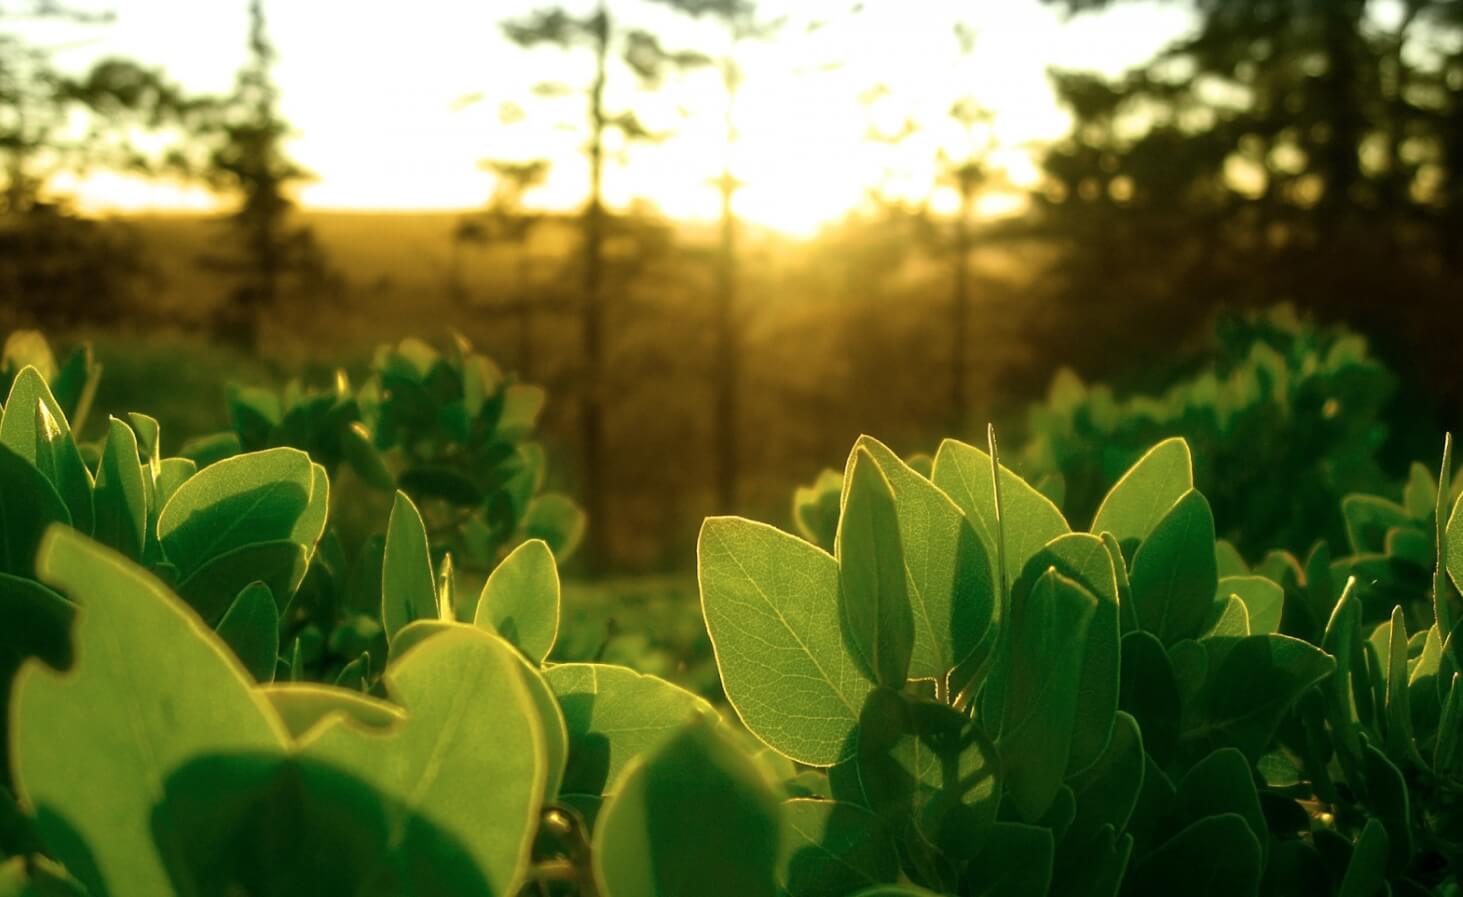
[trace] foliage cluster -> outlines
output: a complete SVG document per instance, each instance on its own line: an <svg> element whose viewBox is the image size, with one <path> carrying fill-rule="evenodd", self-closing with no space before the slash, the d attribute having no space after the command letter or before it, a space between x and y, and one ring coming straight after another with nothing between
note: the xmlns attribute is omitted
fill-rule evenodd
<svg viewBox="0 0 1463 897"><path fill-rule="evenodd" d="M164 455L150 418L113 419L100 446L80 447L43 372L27 364L14 375L0 418L0 582L7 760L0 812L0 893L123 895L226 893L698 895L960 895L1454 895L1463 857L1462 515L1446 447L1439 480L1415 471L1402 505L1359 495L1344 508L1355 553L1333 561L1323 546L1301 561L1278 549L1251 569L1217 533L1186 442L1167 438L1142 455L1103 497L1088 532L1075 531L1052 500L1001 464L992 435L987 451L950 439L912 465L869 436L858 439L840 479L831 551L753 520L709 518L697 543L702 612L731 714L664 680L609 663L549 663L559 637L561 592L554 550L530 537L497 562L480 590L466 590L412 496L396 490L379 561L359 565L345 586L360 614L328 639L349 664L327 670L288 623L328 547L332 480L357 462L311 442L320 459L256 433L212 464ZM285 409L311 405L297 395L263 432L287 431ZM440 356L415 374L453 370Z"/></svg>

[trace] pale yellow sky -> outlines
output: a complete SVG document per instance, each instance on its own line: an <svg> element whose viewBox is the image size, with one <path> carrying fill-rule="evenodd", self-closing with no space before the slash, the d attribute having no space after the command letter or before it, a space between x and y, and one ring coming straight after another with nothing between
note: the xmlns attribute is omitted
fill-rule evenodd
<svg viewBox="0 0 1463 897"><path fill-rule="evenodd" d="M1061 136L1068 125L1045 76L1048 66L1117 72L1148 57L1193 24L1177 5L1137 0L1067 22L1053 6L1030 0L866 0L861 14L846 15L852 0L765 0L767 18L790 14L790 23L774 41L745 47L746 83L737 103L741 138L732 151L732 168L744 183L737 208L749 221L802 235L860 205L869 187L882 180L893 194L923 195L931 189L939 147L958 153L962 134L950 127L944 112L960 97L971 97L994 112L998 164L1019 188L1037 178L1029 147ZM270 30L281 57L276 71L284 113L298 130L289 150L319 178L298 193L303 206L318 209L467 209L484 202L493 184L480 159L545 156L554 163L550 181L530 197L539 206L566 210L581 202L587 183L582 131L569 130L584 107L579 99L541 102L528 94L532 85L549 78L581 84L588 70L549 49L526 54L502 38L497 22L536 9L534 0L288 0L265 0ZM616 205L642 197L674 217L706 221L716 216L717 196L707 180L718 173L724 156L720 83L710 71L693 74L652 95L638 92L627 69L610 85L613 104L636 107L653 127L674 132L660 145L633 147L607 171L607 196ZM120 53L161 68L194 91L225 92L244 57L246 0L115 0L116 21L57 59L78 70L100 56ZM202 190L95 174L74 187L91 211L139 211L213 207L217 201ZM611 10L627 23L656 29L666 45L716 49L720 33L709 23L690 24L643 0L611 0ZM909 116L927 126L895 152L863 139L871 114L889 128ZM975 54L961 59L951 28L958 20L978 32ZM503 102L524 105L529 118L511 126L499 121ZM890 94L870 111L858 98L877 82L888 85ZM987 213L1011 207L1015 193L985 199ZM809 19L827 19L827 26L811 33L803 26ZM480 92L482 100L462 108L459 99Z"/></svg>

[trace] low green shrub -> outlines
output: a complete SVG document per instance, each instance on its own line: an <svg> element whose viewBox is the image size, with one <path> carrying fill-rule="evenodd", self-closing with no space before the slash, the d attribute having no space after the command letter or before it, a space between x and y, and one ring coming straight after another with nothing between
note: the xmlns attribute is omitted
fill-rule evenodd
<svg viewBox="0 0 1463 897"><path fill-rule="evenodd" d="M1220 539L1184 440L1160 441L1115 482L1081 533L1045 495L980 449L948 439L928 465L912 466L870 437L858 441L840 478L832 552L761 523L731 517L706 520L697 545L702 611L731 715L661 679L607 663L553 663L562 600L554 554L541 539L519 543L473 595L463 590L412 497L395 492L380 563L357 587L378 631L333 684L298 682L310 645L280 639L280 598L328 530L328 472L302 451L277 447L242 453L192 473L192 461L162 457L146 420L114 421L92 469L36 370L21 371L0 416L0 599L9 696L9 794L0 807L0 893L180 894L557 895L724 897L843 895L1455 895L1463 856L1463 689L1459 683L1463 523L1445 462L1440 486L1412 490L1409 522L1352 511L1360 541L1418 561L1405 533L1420 519L1438 560L1425 584L1399 582L1393 607L1318 549L1303 563L1277 552L1252 569ZM224 557L279 552L287 578L253 557L237 577Z"/></svg>

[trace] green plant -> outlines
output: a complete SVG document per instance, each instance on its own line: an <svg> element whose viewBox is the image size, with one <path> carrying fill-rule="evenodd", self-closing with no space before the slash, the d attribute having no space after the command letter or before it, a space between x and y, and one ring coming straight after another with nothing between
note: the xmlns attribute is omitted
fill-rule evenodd
<svg viewBox="0 0 1463 897"><path fill-rule="evenodd" d="M456 336L446 354L416 339L377 349L367 381L355 391L343 370L329 389L307 389L294 381L280 394L259 387L237 386L230 391L229 408L233 431L197 440L185 448L201 463L241 451L290 446L305 450L333 476L343 466L349 467L360 482L388 494L399 488L409 493L425 515L442 550L450 550L465 569L487 572L515 545L530 537L546 539L562 561L576 550L586 525L582 511L565 495L543 491L546 470L544 449L530 438L546 397L541 387L517 382Z"/></svg>
<svg viewBox="0 0 1463 897"><path fill-rule="evenodd" d="M1107 492L1089 533L1074 532L1055 504L985 451L948 439L926 469L864 436L844 467L832 553L761 523L729 517L706 521L697 548L703 614L733 718L669 682L608 663L552 663L562 612L557 562L547 542L529 538L496 563L480 590L466 590L411 496L395 491L380 558L349 586L363 647L327 683L302 681L329 647L289 623L329 545L329 473L297 448L265 448L208 464L163 457L150 419L113 420L91 468L38 370L17 374L0 416L0 607L8 728L6 790L0 793L0 893L126 895L320 893L644 897L1002 895L1267 895L1452 894L1463 857L1463 688L1459 684L1463 519L1445 463L1438 487L1412 490L1415 508L1430 494L1437 565L1428 584L1379 619L1321 550L1301 565L1276 553L1251 572L1216 534L1184 440L1159 442Z"/></svg>
<svg viewBox="0 0 1463 897"><path fill-rule="evenodd" d="M1305 568L1284 553L1271 554L1254 573L1220 540L1184 441L1167 439L1142 456L1101 501L1090 533L1073 532L1052 501L978 449L947 439L926 478L878 443L864 437L844 470L833 553L750 520L707 520L699 545L703 604L726 694L749 730L780 753L821 772L799 774L797 785L847 817L839 845L857 847L856 873L901 895L909 883L947 894L1172 894L1267 894L1451 893L1461 859L1459 708L1456 583L1462 574L1463 511L1448 516L1450 488L1410 490L1418 510L1429 496L1429 540L1442 547L1442 561L1418 591L1377 619L1362 606L1362 586L1318 551Z"/></svg>
<svg viewBox="0 0 1463 897"><path fill-rule="evenodd" d="M1034 483L1049 477L1061 480L1059 501L1072 521L1090 521L1109 484L1157 440L1182 435L1195 448L1195 479L1212 503L1224 536L1251 559L1274 547L1302 551L1322 537L1341 550L1345 530L1338 512L1340 498L1352 492L1381 492L1391 484L1376 460L1389 431L1384 413L1397 379L1368 351L1365 339L1341 328L1321 328L1282 306L1264 314L1220 318L1206 363L1157 394L1120 397L1107 385L1087 385L1069 370L1057 373L1045 400L1028 411L1028 440L1017 456L1020 468Z"/></svg>

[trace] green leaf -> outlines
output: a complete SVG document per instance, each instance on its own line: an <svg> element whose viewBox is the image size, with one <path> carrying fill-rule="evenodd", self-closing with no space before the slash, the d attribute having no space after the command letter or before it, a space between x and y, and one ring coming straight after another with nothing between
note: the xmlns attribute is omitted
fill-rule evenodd
<svg viewBox="0 0 1463 897"><path fill-rule="evenodd" d="M1198 635L1207 619L1218 583L1217 569L1214 550L1215 534L1213 517L1207 502L1199 492L1191 490L1183 495L1151 528L1134 554L1130 576L1135 617L1139 626L1157 635L1165 645Z"/></svg>
<svg viewBox="0 0 1463 897"><path fill-rule="evenodd" d="M534 538L521 544L490 573L478 600L474 621L475 625L499 633L536 663L544 663L553 649L559 628L561 592L557 567L553 553L546 542Z"/></svg>
<svg viewBox="0 0 1463 897"><path fill-rule="evenodd" d="M76 614L75 605L52 590L33 580L0 573L0 619L5 622L0 628L0 811L6 802L4 787L10 783L10 767L6 761L10 743L10 703L14 678L27 659L34 658L57 670L69 669L73 658L71 630ZM0 854L13 847L7 844L4 819L0 816Z"/></svg>
<svg viewBox="0 0 1463 897"><path fill-rule="evenodd" d="M1011 669L998 745L1008 792L1022 819L1034 822L1042 817L1060 787L1068 764L1088 630L1099 603L1088 590L1051 568L1039 578L1024 601L1012 609Z"/></svg>
<svg viewBox="0 0 1463 897"><path fill-rule="evenodd" d="M1032 584L1048 569L1053 568L1083 587L1097 599L1097 606L1088 629L1079 688L1077 717L1072 734L1072 745L1068 765L1069 774L1085 769L1102 754L1111 734L1119 699L1121 662L1119 652L1120 633L1118 585L1112 561L1100 538L1091 535L1072 533L1054 539L1029 561L1013 589L1013 598L1019 602L1029 593Z"/></svg>
<svg viewBox="0 0 1463 897"><path fill-rule="evenodd" d="M397 488L396 480L376 446L369 432L361 422L353 422L341 433L341 448L344 457L365 483L383 491L391 491Z"/></svg>
<svg viewBox="0 0 1463 897"><path fill-rule="evenodd" d="M1269 831L1260 803L1250 765L1243 754L1233 748L1221 748L1209 754L1192 767L1179 782L1173 803L1176 814L1186 821L1194 821L1233 812L1243 818L1262 850Z"/></svg>
<svg viewBox="0 0 1463 897"><path fill-rule="evenodd" d="M1134 836L1126 833L1120 837L1112 826L1108 825L1086 838L1069 837L1060 844L1055 864L1051 894L1075 897L1117 897L1125 876L1134 845Z"/></svg>
<svg viewBox="0 0 1463 897"><path fill-rule="evenodd" d="M405 712L393 704L352 690L313 683L276 683L259 688L260 693L269 700L291 737L296 740L304 738L309 731L326 720L336 717L348 718L355 725L369 729L390 730L406 718Z"/></svg>
<svg viewBox="0 0 1463 897"><path fill-rule="evenodd" d="M158 518L157 532L165 557L186 577L212 559L250 544L295 538L297 525L309 506L314 476L311 461L306 453L290 448L278 448L227 458L189 477L170 495Z"/></svg>
<svg viewBox="0 0 1463 897"><path fill-rule="evenodd" d="M1249 567L1232 543L1224 539L1219 539L1216 543L1216 564L1221 579L1236 576L1250 576L1251 572Z"/></svg>
<svg viewBox="0 0 1463 897"><path fill-rule="evenodd" d="M311 731L301 746L302 755L360 778L460 844L475 861L494 894L514 894L524 877L547 775L544 736L515 651L503 640L468 626L456 626L433 636L387 669L384 679L389 696L406 711L406 720L387 732L359 729L342 716L332 717Z"/></svg>
<svg viewBox="0 0 1463 897"><path fill-rule="evenodd" d="M840 515L840 500L843 489L843 472L825 467L811 486L800 486L795 490L793 500L793 521L798 534L803 538L831 553L835 547L836 533Z"/></svg>
<svg viewBox="0 0 1463 897"><path fill-rule="evenodd" d="M1222 663L1210 675L1197 699L1192 720L1188 721L1181 738L1194 750L1205 755L1217 747L1232 746L1242 751L1250 762L1257 761L1285 713L1303 693L1333 673L1336 662L1328 655L1302 640L1270 633L1241 639L1229 650Z"/></svg>
<svg viewBox="0 0 1463 897"><path fill-rule="evenodd" d="M250 675L258 682L268 682L273 679L279 650L279 617L273 596L268 586L262 582L255 582L241 591L218 625L217 634L234 652Z"/></svg>
<svg viewBox="0 0 1463 897"><path fill-rule="evenodd" d="M152 833L175 830L168 804L158 804L164 778L185 761L212 752L282 751L286 735L262 697L254 693L228 649L153 578L115 554L64 528L54 528L41 548L38 566L43 579L77 601L82 610L75 628L76 662L70 673L57 674L32 663L23 668L14 687L12 756L19 797L36 812L36 825L53 855L75 873L92 892L119 897L172 894L163 856Z"/></svg>
<svg viewBox="0 0 1463 897"><path fill-rule="evenodd" d="M93 480L75 442L66 426L64 418L55 416L43 400L37 403L35 428L37 443L35 450L35 465L53 484L67 506L75 527L89 536L94 528Z"/></svg>
<svg viewBox="0 0 1463 897"><path fill-rule="evenodd" d="M1385 827L1378 819L1367 819L1361 835L1358 839L1337 892L1337 897L1373 897L1378 894L1387 893L1386 876L1387 861L1390 848L1389 838Z"/></svg>
<svg viewBox="0 0 1463 897"><path fill-rule="evenodd" d="M1266 576L1227 576L1219 580L1215 596L1222 599L1235 595L1245 606L1249 627L1249 634L1265 634L1279 631L1283 609L1285 593L1282 587Z"/></svg>
<svg viewBox="0 0 1463 897"><path fill-rule="evenodd" d="M1327 714L1339 753L1347 754L1342 759L1360 759L1359 727L1364 718L1356 699L1356 694L1370 694L1370 685L1365 668L1366 662L1360 632L1362 607L1355 593L1356 582L1353 578L1347 584L1336 604L1324 631L1322 647L1334 660L1337 669L1327 684Z"/></svg>
<svg viewBox="0 0 1463 897"><path fill-rule="evenodd" d="M146 485L135 435L131 428L117 418L110 418L107 437L101 456L94 492L95 520L94 534L97 540L113 548L133 560L140 560L146 543L148 517Z"/></svg>
<svg viewBox="0 0 1463 897"><path fill-rule="evenodd" d="M621 788L603 805L596 827L593 848L596 878L605 897L773 897L780 842L778 801L754 764L717 734L710 719L692 722L628 771Z"/></svg>
<svg viewBox="0 0 1463 897"><path fill-rule="evenodd" d="M818 897L829 894L849 894L858 888L896 881L899 874L899 858L885 825L879 817L855 803L798 798L784 801L782 805L782 841L779 865L779 883L787 897Z"/></svg>
<svg viewBox="0 0 1463 897"><path fill-rule="evenodd" d="M972 523L951 499L876 439L865 436L858 440L852 459L862 454L870 455L892 489L909 604L913 621L913 646L908 674L911 678L944 680L952 670L971 659L992 627L995 605L992 565ZM843 477L851 495L854 484L849 477Z"/></svg>
<svg viewBox="0 0 1463 897"><path fill-rule="evenodd" d="M69 511L53 486L31 463L4 444L0 444L0 572L33 579L37 549L46 530L53 523L71 524Z"/></svg>
<svg viewBox="0 0 1463 897"><path fill-rule="evenodd" d="M252 582L260 581L268 586L282 614L307 572L307 560L304 547L296 542L285 540L246 545L214 558L182 581L178 588L179 595L211 626L216 625L241 591Z"/></svg>
<svg viewBox="0 0 1463 897"><path fill-rule="evenodd" d="M551 802L559 793L564 777L569 756L569 736L564 715L555 692L537 666L518 652L514 652L519 661L519 671L527 690L542 732L546 768L544 802ZM391 644L388 668L395 665L401 658L434 635L453 631L466 625L454 621L434 620L421 620L408 625Z"/></svg>
<svg viewBox="0 0 1463 897"><path fill-rule="evenodd" d="M768 526L736 518L709 518L703 525L698 542L698 569L703 611L720 675L730 703L751 732L782 755L811 766L831 766L852 756L860 710L873 685L861 675L844 642L838 611L838 567L835 559L814 546Z"/></svg>
<svg viewBox="0 0 1463 897"><path fill-rule="evenodd" d="M1145 750L1162 762L1167 760L1177 740L1182 703L1172 665L1161 643L1151 633L1137 631L1125 635L1121 643L1121 675L1120 708L1133 716L1140 726Z"/></svg>
<svg viewBox="0 0 1463 897"><path fill-rule="evenodd" d="M908 843L920 842L950 849L964 848L968 840L994 820L1001 795L1001 763L994 745L969 717L944 704L907 698L882 687L871 695L861 719L856 769L859 801L883 816ZM833 780L834 796L843 799L845 790L840 779Z"/></svg>
<svg viewBox="0 0 1463 897"><path fill-rule="evenodd" d="M298 519L290 535L291 539L306 548L308 554L313 556L316 547L323 535L326 527L330 501L330 488L328 474L324 466L317 463L311 463L311 481L308 504Z"/></svg>
<svg viewBox="0 0 1463 897"><path fill-rule="evenodd" d="M1389 875L1399 876L1405 873L1413 860L1412 801L1405 778L1397 766L1391 762L1383 752L1364 741L1361 771L1361 803L1387 827L1391 851L1388 861Z"/></svg>
<svg viewBox="0 0 1463 897"><path fill-rule="evenodd" d="M1096 512L1091 529L1095 535L1110 531L1119 543L1126 557L1131 557L1137 545L1143 542L1177 502L1194 487L1192 458L1187 442L1178 436L1160 442L1147 451L1111 488Z"/></svg>
<svg viewBox="0 0 1463 897"><path fill-rule="evenodd" d="M1193 823L1136 863L1125 885L1125 893L1142 894L1183 894L1195 897L1244 897L1258 893L1262 863L1260 846L1243 817L1236 814L1223 814L1205 818Z"/></svg>
<svg viewBox="0 0 1463 897"><path fill-rule="evenodd" d="M624 770L631 761L658 748L695 715L715 712L704 699L661 679L618 666L603 664L571 663L550 666L543 676L558 702L567 729L568 757L561 793L597 795L613 793Z"/></svg>
<svg viewBox="0 0 1463 897"><path fill-rule="evenodd" d="M1451 633L1457 624L1460 608L1457 590L1449 591L1448 579L1451 568L1450 560L1455 548L1450 537L1447 503L1452 487L1452 434L1446 433L1444 439L1442 463L1431 506L1433 513L1432 545L1435 556L1432 582L1436 625L1440 633ZM1425 518L1427 514L1417 515Z"/></svg>
<svg viewBox="0 0 1463 897"><path fill-rule="evenodd" d="M999 822L985 831L966 874L975 887L969 892L973 897L1046 897L1052 880L1055 848L1052 831L1046 828L1012 822Z"/></svg>
<svg viewBox="0 0 1463 897"><path fill-rule="evenodd" d="M1379 553L1385 551L1386 533L1396 527L1412 527L1412 518L1404 507L1386 499L1372 495L1355 494L1344 497L1341 506L1349 543L1353 553Z"/></svg>
<svg viewBox="0 0 1463 897"><path fill-rule="evenodd" d="M849 487L840 518L836 543L839 568L839 607L845 640L864 673L871 681L897 689L902 688L908 675L914 642L914 615L906 582L906 571L893 489L868 450L859 447L851 458L845 480ZM922 622L928 624L928 617L922 615ZM937 677L949 670L936 671Z"/></svg>
<svg viewBox="0 0 1463 897"><path fill-rule="evenodd" d="M389 519L383 559L382 584L382 622L389 642L403 627L417 619L437 619L436 586L425 526L416 506L404 492L398 490Z"/></svg>
<svg viewBox="0 0 1463 897"><path fill-rule="evenodd" d="M1460 493L1447 519L1443 556L1446 571L1456 590L1463 592L1463 493Z"/></svg>
<svg viewBox="0 0 1463 897"><path fill-rule="evenodd" d="M1096 834L1104 825L1111 825L1116 832L1124 830L1133 812L1142 788L1145 767L1142 734L1136 719L1127 713L1119 712L1106 751L1091 766L1070 780L1076 801L1077 812L1070 831L1078 835Z"/></svg>
<svg viewBox="0 0 1463 897"><path fill-rule="evenodd" d="M1034 555L1055 538L1070 531L1070 527L1058 508L1045 496L1008 468L1001 465L1001 482L1002 512L1000 530L1003 534L1008 576L1013 578ZM995 487L990 456L982 450L955 440L947 439L941 443L935 458L931 480L962 509L985 541L985 546L994 551L996 543Z"/></svg>
<svg viewBox="0 0 1463 897"><path fill-rule="evenodd" d="M4 404L4 414L0 416L0 444L10 449L30 463L39 464L38 449L45 441L38 429L38 423L42 418L42 407L60 432L69 438L70 432L64 413L52 395L44 377L35 367L27 365L15 376Z"/></svg>
<svg viewBox="0 0 1463 897"><path fill-rule="evenodd" d="M1388 754L1396 761L1406 758L1421 768L1427 768L1417 749L1412 728L1412 715L1408 685L1408 640L1404 613L1401 606L1393 607L1388 634L1389 659L1386 666L1386 712L1385 743Z"/></svg>
<svg viewBox="0 0 1463 897"><path fill-rule="evenodd" d="M529 504L520 523L521 535L526 539L540 539L548 543L557 558L562 562L572 556L582 542L587 524L585 512L567 496L555 493L537 495Z"/></svg>

